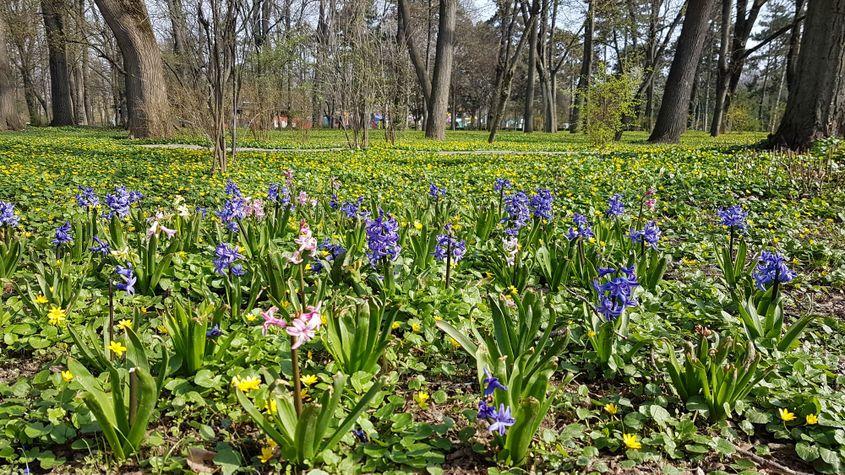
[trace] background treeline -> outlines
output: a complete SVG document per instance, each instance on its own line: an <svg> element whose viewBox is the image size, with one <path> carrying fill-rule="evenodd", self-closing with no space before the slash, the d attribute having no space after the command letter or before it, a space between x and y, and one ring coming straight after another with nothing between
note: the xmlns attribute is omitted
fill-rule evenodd
<svg viewBox="0 0 845 475"><path fill-rule="evenodd" d="M517 128L526 131L585 131L597 141L619 139L625 130L650 130L652 141L676 141L686 128L706 130L715 136L729 130L770 131L772 144L801 150L820 137L842 135L845 124L845 0L493 0L489 3L439 0L4 0L0 6L0 128L20 128L25 124L125 126L136 137L162 137L184 128L204 133L215 146L215 166L225 168L238 124L257 135L274 128L339 127L346 131L350 146L366 146L373 128L382 129L390 141L398 129L414 127L439 140L449 128L485 129L493 141L498 128Z"/></svg>

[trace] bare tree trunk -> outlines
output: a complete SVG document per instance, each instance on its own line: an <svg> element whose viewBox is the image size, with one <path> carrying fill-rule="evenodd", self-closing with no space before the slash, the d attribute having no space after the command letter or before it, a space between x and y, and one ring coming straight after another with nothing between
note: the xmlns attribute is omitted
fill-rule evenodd
<svg viewBox="0 0 845 475"><path fill-rule="evenodd" d="M575 133L579 131L581 118L581 110L584 104L591 77L593 54L593 33L595 21L594 0L587 0L588 4L587 16L585 20L583 53L579 77L570 117L569 129L570 133Z"/></svg>
<svg viewBox="0 0 845 475"><path fill-rule="evenodd" d="M797 63L794 94L789 95L783 118L777 131L769 140L770 146L802 151L809 148L815 140L827 137L845 135L845 0L813 0L808 2L805 27Z"/></svg>
<svg viewBox="0 0 845 475"><path fill-rule="evenodd" d="M8 52L6 40L6 25L4 20L0 17L0 130L18 130L23 128L23 123L17 111L15 98L15 85L12 66Z"/></svg>
<svg viewBox="0 0 845 475"><path fill-rule="evenodd" d="M168 104L162 59L145 4L143 0L94 0L109 27L114 34L123 58L128 114L128 129L134 137L154 137L167 135L167 126Z"/></svg>
<svg viewBox="0 0 845 475"><path fill-rule="evenodd" d="M528 56L527 73L524 110L523 119L523 132L532 134L533 130L534 102L534 95L538 42L538 23L535 19L532 24L529 34L528 46L529 48ZM540 13L540 5L539 0L533 0L532 5L531 14L532 18Z"/></svg>
<svg viewBox="0 0 845 475"><path fill-rule="evenodd" d="M65 8L64 0L42 0L41 5L46 34L49 56L49 61L52 117L51 125L55 126L74 125L73 107L71 98L70 77L67 61L67 48L64 27L63 15Z"/></svg>
<svg viewBox="0 0 845 475"><path fill-rule="evenodd" d="M723 107L728 93L729 71L729 61L728 57L730 52L729 45L731 37L731 12L733 5L731 0L722 0L720 47L718 61L716 91L716 95L713 116L713 121L710 127L710 135L714 137L719 135L723 118Z"/></svg>
<svg viewBox="0 0 845 475"><path fill-rule="evenodd" d="M445 132L448 109L449 95L449 87L451 82L452 66L454 47L454 34L457 5L457 0L440 0L438 33L433 71L431 99L429 106L429 115L426 127L426 137L441 140L445 137Z"/></svg>
<svg viewBox="0 0 845 475"><path fill-rule="evenodd" d="M805 4L805 0L796 0L795 11L793 19L792 28L790 32L789 45L787 56L787 63L786 74L787 88L790 95L795 94L797 71L796 71L801 39L801 29L799 25L802 12Z"/></svg>
<svg viewBox="0 0 845 475"><path fill-rule="evenodd" d="M695 74L707 33L707 27L714 0L689 0L682 28L671 67L667 79L666 86L655 126L649 138L649 142L666 142L677 143L686 127L689 104Z"/></svg>

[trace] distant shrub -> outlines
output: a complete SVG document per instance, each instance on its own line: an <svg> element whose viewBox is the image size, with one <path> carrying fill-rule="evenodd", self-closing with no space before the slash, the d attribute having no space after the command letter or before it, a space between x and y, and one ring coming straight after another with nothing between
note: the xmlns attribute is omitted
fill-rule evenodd
<svg viewBox="0 0 845 475"><path fill-rule="evenodd" d="M590 140L596 144L604 144L614 139L615 135L624 128L623 117L632 114L635 106L635 93L640 77L640 70L633 70L623 74L613 74L602 72L596 75L595 80L588 89L585 107L585 130Z"/></svg>

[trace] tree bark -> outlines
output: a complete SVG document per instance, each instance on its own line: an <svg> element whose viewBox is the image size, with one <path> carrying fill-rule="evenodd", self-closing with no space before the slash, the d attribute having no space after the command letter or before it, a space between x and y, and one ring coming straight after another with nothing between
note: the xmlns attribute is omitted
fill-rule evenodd
<svg viewBox="0 0 845 475"><path fill-rule="evenodd" d="M538 42L538 28L537 21L533 21L529 33L528 48L529 46L527 72L527 78L523 119L523 133L533 133L534 95ZM540 10L540 4L539 0L534 0L532 3L531 16L533 17L539 14Z"/></svg>
<svg viewBox="0 0 845 475"><path fill-rule="evenodd" d="M715 0L689 0L679 39L676 46L676 50L667 80L666 86L654 129L649 138L649 142L664 142L677 143L686 128L689 105L695 73L703 48L711 11Z"/></svg>
<svg viewBox="0 0 845 475"><path fill-rule="evenodd" d="M49 60L52 119L50 125L55 126L74 125L73 107L71 96L70 77L67 59L67 47L64 29L63 13L65 8L64 0L42 0L41 5L47 40Z"/></svg>
<svg viewBox="0 0 845 475"><path fill-rule="evenodd" d="M570 117L569 129L570 133L577 133L580 127L581 112L591 78L593 54L593 33L595 21L594 6L594 0L588 0L588 8L585 20L583 53L579 77Z"/></svg>
<svg viewBox="0 0 845 475"><path fill-rule="evenodd" d="M456 18L457 0L440 0L438 34L437 38L433 71L431 98L429 106L429 115L426 127L426 137L438 140L444 139L447 119L454 47L454 34Z"/></svg>
<svg viewBox="0 0 845 475"><path fill-rule="evenodd" d="M777 131L769 140L769 145L776 148L786 148L799 151L807 150L816 140L827 137L845 135L845 0L812 0L807 3L806 23L797 62L794 93L790 93L783 118Z"/></svg>
<svg viewBox="0 0 845 475"><path fill-rule="evenodd" d="M729 46L731 37L731 13L733 0L722 0L720 48L719 53L718 60L715 103L713 115L713 120L710 127L710 135L714 137L719 135L723 121L723 107L727 97L728 92L729 72L729 61L728 57L730 52Z"/></svg>
<svg viewBox="0 0 845 475"><path fill-rule="evenodd" d="M128 129L134 137L156 137L166 135L168 106L164 76L163 63L145 4L143 0L94 0L109 27L114 34L123 58L128 114Z"/></svg>
<svg viewBox="0 0 845 475"><path fill-rule="evenodd" d="M0 130L18 130L23 128L23 123L17 111L16 104L15 85L12 66L8 52L6 40L6 27L4 19L0 18Z"/></svg>
<svg viewBox="0 0 845 475"><path fill-rule="evenodd" d="M787 89L790 95L795 93L797 71L796 70L801 38L800 19L804 8L805 0L796 0L795 13L793 19L792 28L790 32L789 45L787 56L787 62L786 75Z"/></svg>

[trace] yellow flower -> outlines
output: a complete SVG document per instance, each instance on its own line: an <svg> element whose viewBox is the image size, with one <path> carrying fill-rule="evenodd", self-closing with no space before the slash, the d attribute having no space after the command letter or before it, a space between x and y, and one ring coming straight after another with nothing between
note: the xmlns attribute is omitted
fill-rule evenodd
<svg viewBox="0 0 845 475"><path fill-rule="evenodd" d="M596 332L592 330L589 330L587 333L588 338L592 338L596 336Z"/></svg>
<svg viewBox="0 0 845 475"><path fill-rule="evenodd" d="M510 293L515 296L518 294L518 290L515 286L511 285L509 288Z"/></svg>
<svg viewBox="0 0 845 475"><path fill-rule="evenodd" d="M617 406L613 403L609 403L604 406L604 410L611 415L616 415L618 412L618 406Z"/></svg>
<svg viewBox="0 0 845 475"><path fill-rule="evenodd" d="M395 330L399 328L400 327L400 323L396 321L394 321L391 326L392 329Z"/></svg>
<svg viewBox="0 0 845 475"><path fill-rule="evenodd" d="M451 337L448 338L450 344L455 348L459 348L460 347L460 343L458 341Z"/></svg>
<svg viewBox="0 0 845 475"><path fill-rule="evenodd" d="M807 425L814 425L818 423L818 416L814 414L808 414L805 419Z"/></svg>
<svg viewBox="0 0 845 475"><path fill-rule="evenodd" d="M108 349L112 352L118 357L120 357L127 351L127 347L126 347L117 341L111 341L109 345L108 344Z"/></svg>
<svg viewBox="0 0 845 475"><path fill-rule="evenodd" d="M165 334L169 333L165 325L158 325L157 329L160 333Z"/></svg>
<svg viewBox="0 0 845 475"><path fill-rule="evenodd" d="M269 460L273 458L275 454L275 447L270 445L262 447L261 452L259 459L262 464L266 464Z"/></svg>
<svg viewBox="0 0 845 475"><path fill-rule="evenodd" d="M117 323L116 327L119 329L130 329L132 328L132 324L131 320L127 319L122 319Z"/></svg>
<svg viewBox="0 0 845 475"><path fill-rule="evenodd" d="M411 328L413 332L420 332L422 328L420 324L415 322L411 324Z"/></svg>
<svg viewBox="0 0 845 475"><path fill-rule="evenodd" d="M318 381L318 378L314 375L306 375L301 378L301 382L307 386L310 386L314 384Z"/></svg>
<svg viewBox="0 0 845 475"><path fill-rule="evenodd" d="M67 315L66 311L53 305L48 313L48 320L50 325L59 326L65 324Z"/></svg>
<svg viewBox="0 0 845 475"><path fill-rule="evenodd" d="M35 300L36 303L39 304L44 304L48 302L48 299L43 295L38 295Z"/></svg>
<svg viewBox="0 0 845 475"><path fill-rule="evenodd" d="M420 230L423 228L423 224L422 223L418 221L414 221L414 227L416 230Z"/></svg>
<svg viewBox="0 0 845 475"><path fill-rule="evenodd" d="M627 448L635 450L643 448L639 440L637 434L623 434L623 441Z"/></svg>
<svg viewBox="0 0 845 475"><path fill-rule="evenodd" d="M265 406L266 411L270 414L275 414L277 411L277 403L275 399L270 399Z"/></svg>
<svg viewBox="0 0 845 475"><path fill-rule="evenodd" d="M260 380L257 376L253 376L242 379L237 376L235 376L232 381L232 384L239 390L245 393L260 388Z"/></svg>
<svg viewBox="0 0 845 475"><path fill-rule="evenodd" d="M785 422L788 422L793 420L796 418L795 414L784 408L780 408L779 411L780 418Z"/></svg>
<svg viewBox="0 0 845 475"><path fill-rule="evenodd" d="M416 392L413 397L415 402L418 404L420 408L425 409L429 408L427 402L430 398L429 393L420 391L422 392Z"/></svg>
<svg viewBox="0 0 845 475"><path fill-rule="evenodd" d="M61 372L62 379L66 382L69 382L73 380L74 376L72 372L68 370L66 370Z"/></svg>

